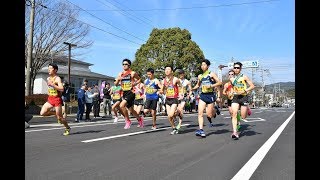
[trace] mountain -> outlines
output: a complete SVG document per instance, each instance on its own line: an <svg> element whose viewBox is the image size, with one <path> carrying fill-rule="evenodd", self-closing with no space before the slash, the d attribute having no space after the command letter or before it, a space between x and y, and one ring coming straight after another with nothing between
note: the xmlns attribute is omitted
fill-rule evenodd
<svg viewBox="0 0 320 180"><path fill-rule="evenodd" d="M295 82L277 82L279 83L268 84L270 85L265 85L265 92L268 93L273 93L274 91L279 92L283 92L283 90L287 93L289 97L294 97L295 95ZM279 86L280 88L281 91L279 91Z"/></svg>

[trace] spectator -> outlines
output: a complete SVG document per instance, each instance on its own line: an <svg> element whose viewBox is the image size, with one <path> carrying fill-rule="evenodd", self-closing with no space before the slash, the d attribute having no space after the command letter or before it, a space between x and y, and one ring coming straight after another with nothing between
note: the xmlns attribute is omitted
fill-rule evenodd
<svg viewBox="0 0 320 180"><path fill-rule="evenodd" d="M88 87L84 84L83 83L81 87L78 91L77 98L78 96L78 106L77 117L75 121L76 122L80 122L82 120L84 111L85 101L85 91L87 88Z"/></svg>
<svg viewBox="0 0 320 180"><path fill-rule="evenodd" d="M91 109L92 109L93 97L97 96L99 94L97 93L92 93L92 88L89 86L85 93L86 110L86 119L84 120L89 121L91 121L90 117Z"/></svg>
<svg viewBox="0 0 320 180"><path fill-rule="evenodd" d="M105 88L103 90L103 95L104 93L103 100L103 108L104 116L107 116L107 110L108 108L109 116L112 116L111 111L112 107L111 106L111 97L110 93L111 89L110 87L110 83L106 83Z"/></svg>

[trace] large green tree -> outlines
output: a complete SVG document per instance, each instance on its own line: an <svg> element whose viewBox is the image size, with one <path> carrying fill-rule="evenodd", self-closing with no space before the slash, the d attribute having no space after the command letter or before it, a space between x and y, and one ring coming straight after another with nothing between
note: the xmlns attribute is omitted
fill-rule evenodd
<svg viewBox="0 0 320 180"><path fill-rule="evenodd" d="M172 65L174 69L184 69L187 79L192 76L196 76L201 73L200 64L204 57L203 53L199 46L195 42L191 40L191 34L188 30L175 27L176 28L160 29L154 28L150 34L148 41L140 47L137 51L135 55L135 59L132 63L132 69L137 72L145 78L146 70L151 67L155 70L155 76L158 78L164 78L164 67L167 65Z"/></svg>

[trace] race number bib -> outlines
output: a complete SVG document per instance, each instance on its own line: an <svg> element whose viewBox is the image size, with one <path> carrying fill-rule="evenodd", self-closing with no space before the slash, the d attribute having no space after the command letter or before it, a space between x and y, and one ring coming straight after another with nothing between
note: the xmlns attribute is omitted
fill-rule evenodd
<svg viewBox="0 0 320 180"><path fill-rule="evenodd" d="M49 88L48 91L48 95L53 96L57 96L58 95L58 91L57 90L53 88Z"/></svg>
<svg viewBox="0 0 320 180"><path fill-rule="evenodd" d="M122 87L123 91L128 91L132 89L132 85L131 82L123 82Z"/></svg>
<svg viewBox="0 0 320 180"><path fill-rule="evenodd" d="M213 88L212 88L207 85L202 85L202 92L205 93L213 92Z"/></svg>
<svg viewBox="0 0 320 180"><path fill-rule="evenodd" d="M140 93L136 93L138 94L135 94L135 99L141 99Z"/></svg>
<svg viewBox="0 0 320 180"><path fill-rule="evenodd" d="M146 93L149 94L153 94L154 93L154 89L148 86L146 88Z"/></svg>
<svg viewBox="0 0 320 180"><path fill-rule="evenodd" d="M120 94L118 93L113 95L113 99L116 100L120 99Z"/></svg>
<svg viewBox="0 0 320 180"><path fill-rule="evenodd" d="M170 97L174 96L174 88L169 87L166 91L166 97Z"/></svg>

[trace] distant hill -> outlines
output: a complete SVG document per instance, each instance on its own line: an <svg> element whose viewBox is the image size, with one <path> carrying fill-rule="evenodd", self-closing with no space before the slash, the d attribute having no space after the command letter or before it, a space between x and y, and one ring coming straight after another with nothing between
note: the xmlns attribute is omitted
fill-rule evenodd
<svg viewBox="0 0 320 180"><path fill-rule="evenodd" d="M290 97L295 97L295 82L280 82L276 83L267 85L265 85L265 92L268 93L273 93L274 89L279 89L279 83L280 85L280 89L285 91Z"/></svg>

